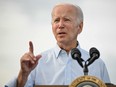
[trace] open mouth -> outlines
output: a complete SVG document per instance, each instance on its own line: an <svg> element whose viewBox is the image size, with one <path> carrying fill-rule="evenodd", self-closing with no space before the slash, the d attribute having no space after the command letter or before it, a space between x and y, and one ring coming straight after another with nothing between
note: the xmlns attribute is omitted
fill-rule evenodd
<svg viewBox="0 0 116 87"><path fill-rule="evenodd" d="M67 33L64 32L59 32L58 35L63 35Z"/></svg>

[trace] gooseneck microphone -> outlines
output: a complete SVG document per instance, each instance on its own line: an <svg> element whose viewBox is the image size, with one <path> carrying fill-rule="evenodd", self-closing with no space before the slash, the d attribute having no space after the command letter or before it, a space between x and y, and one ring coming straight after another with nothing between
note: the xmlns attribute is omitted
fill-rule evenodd
<svg viewBox="0 0 116 87"><path fill-rule="evenodd" d="M83 64L82 63L83 59L81 57L81 53L77 48L73 48L71 51L71 55L73 59L77 60L77 61L80 65L83 69Z"/></svg>
<svg viewBox="0 0 116 87"><path fill-rule="evenodd" d="M90 58L86 61L88 61L87 67L88 66L94 62L95 60L99 58L100 54L100 52L94 47L93 47L89 50Z"/></svg>

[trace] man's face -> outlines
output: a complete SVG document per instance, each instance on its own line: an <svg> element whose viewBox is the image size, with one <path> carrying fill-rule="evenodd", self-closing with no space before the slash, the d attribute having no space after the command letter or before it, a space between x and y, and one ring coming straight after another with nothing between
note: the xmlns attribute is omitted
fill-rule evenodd
<svg viewBox="0 0 116 87"><path fill-rule="evenodd" d="M76 12L74 8L75 7L69 6L60 5L60 6L55 7L53 11L52 18L52 30L56 39L58 43L66 43L64 44L74 42L76 39L77 41L77 35L81 32L81 28L79 26L77 22L77 17Z"/></svg>

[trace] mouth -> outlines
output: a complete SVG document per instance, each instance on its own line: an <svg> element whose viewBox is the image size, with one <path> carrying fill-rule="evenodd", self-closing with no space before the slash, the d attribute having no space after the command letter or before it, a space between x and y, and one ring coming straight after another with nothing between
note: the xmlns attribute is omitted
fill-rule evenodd
<svg viewBox="0 0 116 87"><path fill-rule="evenodd" d="M65 32L59 32L58 35L65 35L67 33Z"/></svg>

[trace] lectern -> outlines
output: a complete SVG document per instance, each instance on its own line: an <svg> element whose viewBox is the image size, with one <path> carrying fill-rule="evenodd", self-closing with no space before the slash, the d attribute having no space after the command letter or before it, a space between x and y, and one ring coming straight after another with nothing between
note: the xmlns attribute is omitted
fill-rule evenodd
<svg viewBox="0 0 116 87"><path fill-rule="evenodd" d="M34 86L37 87L70 87L67 85L36 85L38 86ZM116 87L116 85L105 85L108 87Z"/></svg>
<svg viewBox="0 0 116 87"><path fill-rule="evenodd" d="M69 85L38 85L33 87L116 87L116 85L114 85L110 83L108 83L104 84L101 80L96 77L92 76L87 76L89 75L86 76L82 76L76 79Z"/></svg>

